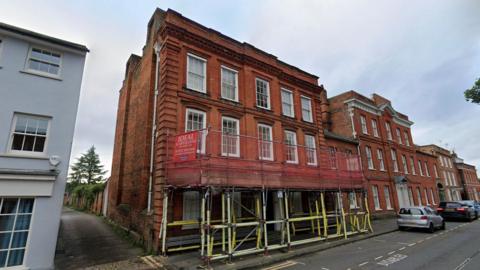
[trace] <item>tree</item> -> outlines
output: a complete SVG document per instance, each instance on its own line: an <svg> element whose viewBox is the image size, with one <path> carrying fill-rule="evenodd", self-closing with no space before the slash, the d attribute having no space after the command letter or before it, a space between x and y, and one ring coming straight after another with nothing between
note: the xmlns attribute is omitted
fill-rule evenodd
<svg viewBox="0 0 480 270"><path fill-rule="evenodd" d="M470 102L480 104L480 78L478 78L474 85L473 84L472 88L466 90L464 93L466 100Z"/></svg>
<svg viewBox="0 0 480 270"><path fill-rule="evenodd" d="M95 147L93 145L87 152L81 155L71 167L70 180L71 182L80 183L88 183L88 184L101 182L104 180L105 170L103 170L104 167L101 163L98 155L95 151Z"/></svg>

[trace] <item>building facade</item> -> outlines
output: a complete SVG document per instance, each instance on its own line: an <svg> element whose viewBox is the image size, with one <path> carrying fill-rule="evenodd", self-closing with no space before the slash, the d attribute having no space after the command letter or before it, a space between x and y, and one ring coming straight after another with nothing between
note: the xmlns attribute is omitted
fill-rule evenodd
<svg viewBox="0 0 480 270"><path fill-rule="evenodd" d="M59 225L62 203L68 168L85 59L88 49L84 46L54 38L9 25L0 23L0 248L0 268L13 269L52 269Z"/></svg>
<svg viewBox="0 0 480 270"><path fill-rule="evenodd" d="M418 147L423 151L434 155L437 159L438 171L439 177L437 180L437 189L439 193L441 201L448 201L461 200L462 198L463 187L460 178L459 172L455 166L455 156L451 151L441 147L437 145L432 144Z"/></svg>
<svg viewBox="0 0 480 270"><path fill-rule="evenodd" d="M460 179L463 189L463 191L461 195L462 199L467 200L473 200L480 201L480 181L478 178L475 166L465 163L463 159L454 154L454 163L459 175Z"/></svg>
<svg viewBox="0 0 480 270"><path fill-rule="evenodd" d="M157 9L148 25L147 40L141 56L132 55L127 63L125 80L120 92L112 170L109 186L109 204L107 215L112 219L140 233L150 247L161 252L198 248L206 260L226 258L304 243L295 239L299 231L309 231L314 234L308 241L322 241L331 233L344 236L366 231L368 210L364 204L363 178L355 140L324 133L324 121L328 121L328 102L325 89L318 82L318 77L283 62L249 44L239 42L190 20L173 10L164 11ZM255 230L256 248L244 250L238 237L246 240L250 234L237 228L251 227ZM181 155L179 147L193 145L188 154ZM268 241L270 234L281 234L273 243ZM216 254L213 247L221 246L221 252ZM217 230L204 225L213 223Z"/></svg>
<svg viewBox="0 0 480 270"><path fill-rule="evenodd" d="M378 215L385 214L390 215L395 213L400 207L412 205L430 205L435 206L439 200L435 187L435 170L437 166L434 156L418 151L411 135L411 127L413 123L404 115L394 110L390 101L376 94L369 98L353 91L349 91L329 99L329 131L357 140L367 187L370 207Z"/></svg>

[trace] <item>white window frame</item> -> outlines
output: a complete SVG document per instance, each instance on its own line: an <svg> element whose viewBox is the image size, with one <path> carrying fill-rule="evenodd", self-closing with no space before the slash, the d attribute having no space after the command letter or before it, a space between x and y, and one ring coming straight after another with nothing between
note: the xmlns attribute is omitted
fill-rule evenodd
<svg viewBox="0 0 480 270"><path fill-rule="evenodd" d="M400 128L396 128L396 132L397 138L399 144L403 144L402 139L401 132Z"/></svg>
<svg viewBox="0 0 480 270"><path fill-rule="evenodd" d="M25 63L24 67L24 71L28 73L35 74L46 77L56 78L57 79L61 78L61 76L63 68L63 53L60 52L50 48L47 48L42 46L34 45L29 46L29 50ZM60 55L60 58L58 66L58 73L56 74L51 73L38 70L34 69L31 69L29 63L32 56L32 50L35 49L49 52L50 53L54 53Z"/></svg>
<svg viewBox="0 0 480 270"><path fill-rule="evenodd" d="M428 193L427 188L424 188L424 193L426 201L427 206L430 206L431 205L430 202L428 195Z"/></svg>
<svg viewBox="0 0 480 270"><path fill-rule="evenodd" d="M443 156L439 156L440 165L443 167L444 167L443 158Z"/></svg>
<svg viewBox="0 0 480 270"><path fill-rule="evenodd" d="M259 155L258 155L260 160L264 160L273 161L274 157L273 141L273 137L272 130L273 130L272 126L267 125L263 124L257 124L257 130L259 143L259 147L258 152L259 150ZM269 132L270 141L263 141L260 135L259 129L260 127L265 128L267 128ZM262 154L261 147L260 143L269 143L269 147L270 157L264 157Z"/></svg>
<svg viewBox="0 0 480 270"><path fill-rule="evenodd" d="M369 135L368 134L368 130L366 117L362 115L360 115L361 129L363 134Z"/></svg>
<svg viewBox="0 0 480 270"><path fill-rule="evenodd" d="M376 119L372 119L371 121L373 133L373 136L378 138L379 136L378 127Z"/></svg>
<svg viewBox="0 0 480 270"><path fill-rule="evenodd" d="M3 214L0 212L0 216L14 216L14 221L12 225L12 229L7 231L3 231L1 232L11 233L9 245L8 245L7 249L2 249L2 251L7 251L7 256L5 264L5 268L1 265L0 268L2 269L24 269L25 259L29 249L29 244L31 236L33 216L35 215L36 202L35 198L31 197L0 197L0 211L1 211L3 207L4 199L17 199L15 213ZM9 257L11 250L21 250L23 249L24 251L23 261L22 264L10 266L7 267ZM15 233L20 233L22 232L26 232L28 233L25 245L26 246L13 248L11 247ZM21 229L17 230L16 227L18 216L26 216L30 216L29 226L28 229ZM19 213L20 203L23 198L25 200L32 199L33 203L31 212Z"/></svg>
<svg viewBox="0 0 480 270"><path fill-rule="evenodd" d="M201 132L199 132L199 137L201 144L200 149L197 149L197 153L204 154L205 154L206 144L206 136L208 132L206 130L207 124L207 116L206 112L195 109L190 108L186 108L185 121L185 132L190 132L196 130L187 130L188 124L188 116L190 112L193 113L202 114L203 116L204 121L202 125L203 126Z"/></svg>
<svg viewBox="0 0 480 270"><path fill-rule="evenodd" d="M406 146L410 146L410 142L408 132L406 131L404 131L404 139Z"/></svg>
<svg viewBox="0 0 480 270"><path fill-rule="evenodd" d="M414 159L412 155L410 158L410 163L411 167L412 175L416 175L416 173L415 164Z"/></svg>
<svg viewBox="0 0 480 270"><path fill-rule="evenodd" d="M435 177L438 178L439 178L438 168L437 168L436 164L433 165L434 169Z"/></svg>
<svg viewBox="0 0 480 270"><path fill-rule="evenodd" d="M316 138L314 135L306 134L305 135L305 151L306 155L307 165L315 166L318 164L317 161L316 142ZM309 162L308 151L312 151L313 153L314 162ZM311 138L311 139L313 143L313 147L308 145L307 143L308 139L306 138Z"/></svg>
<svg viewBox="0 0 480 270"><path fill-rule="evenodd" d="M389 122L385 122L386 131L387 135L387 139L391 141L393 141L392 131L391 130L391 126Z"/></svg>
<svg viewBox="0 0 480 270"><path fill-rule="evenodd" d="M417 162L419 169L420 176L424 176L424 174L421 161L422 160L418 160Z"/></svg>
<svg viewBox="0 0 480 270"><path fill-rule="evenodd" d="M10 136L7 151L7 153L16 155L33 156L46 156L49 140L50 135L52 118L51 117L34 115L27 114L21 113L14 113L14 115L10 132ZM20 150L14 150L12 149L15 130L18 118L18 116L22 116L35 119L46 120L48 121L47 130L46 135L41 137L45 137L45 141L43 151L41 152L30 151Z"/></svg>
<svg viewBox="0 0 480 270"><path fill-rule="evenodd" d="M424 161L425 173L427 177L428 177L432 176L430 174L429 168L428 170L428 165L427 161Z"/></svg>
<svg viewBox="0 0 480 270"><path fill-rule="evenodd" d="M285 152L290 151L289 147L293 148L294 158L294 160L288 160L287 158L287 154L285 154L285 159L286 163L297 164L298 164L298 152L297 139L296 132L288 130L284 130L284 134L285 138L284 140L285 148ZM287 135L292 135L293 140L293 144L289 145L288 145L286 141Z"/></svg>
<svg viewBox="0 0 480 270"><path fill-rule="evenodd" d="M432 204L435 205L436 205L435 196L435 195L432 188L430 188L430 192Z"/></svg>
<svg viewBox="0 0 480 270"><path fill-rule="evenodd" d="M220 70L221 82L221 97L224 99L230 100L231 101L238 102L239 98L238 94L238 71L235 70L226 66L222 65ZM223 70L225 70L229 72L233 72L235 75L235 98L233 99L226 97L223 95L224 91L223 86Z"/></svg>
<svg viewBox="0 0 480 270"><path fill-rule="evenodd" d="M282 114L286 116L294 118L295 117L294 100L294 96L292 91L285 88L281 88L281 96L282 110ZM289 93L287 94L291 97L290 98L291 114L290 115L285 113L284 108L284 103L288 103L286 102L284 102L283 93Z"/></svg>
<svg viewBox="0 0 480 270"><path fill-rule="evenodd" d="M392 207L390 195L390 190L388 186L384 186L384 193L386 204L387 210L391 210L393 209Z"/></svg>
<svg viewBox="0 0 480 270"><path fill-rule="evenodd" d="M222 156L237 157L241 156L240 155L240 124L239 119L234 118L230 117L222 116L222 143L221 141L222 149ZM235 139L236 137L236 148L236 152L234 153L230 153L224 152L223 143L224 145L224 136L234 136ZM236 126L236 134L224 134L223 131L224 126L223 125L223 121L225 120L235 122Z"/></svg>
<svg viewBox="0 0 480 270"><path fill-rule="evenodd" d="M407 162L406 156L404 155L402 155L402 162L404 170L405 175L406 174L409 174Z"/></svg>
<svg viewBox="0 0 480 270"><path fill-rule="evenodd" d="M202 93L207 93L207 60L203 58L198 56L191 53L187 53L187 60L186 79L186 84L188 89ZM194 58L203 62L203 79L204 77L203 84L203 89L196 89L190 85L189 84L189 79L188 81L189 75L190 66L189 61L189 57L190 57Z"/></svg>
<svg viewBox="0 0 480 270"><path fill-rule="evenodd" d="M379 165L380 171L386 171L385 168L383 153L383 151L379 148L377 148L377 158L379 161Z"/></svg>
<svg viewBox="0 0 480 270"><path fill-rule="evenodd" d="M306 122L313 123L313 114L312 99L306 96L302 95L301 96L300 102L301 110L302 120ZM303 111L304 112L303 100L308 100L309 108L308 107L309 114L309 118L311 119L305 119L304 115Z"/></svg>
<svg viewBox="0 0 480 270"><path fill-rule="evenodd" d="M408 187L408 194L409 202L410 206L415 206L415 204L413 196L413 192L412 187Z"/></svg>
<svg viewBox="0 0 480 270"><path fill-rule="evenodd" d="M356 194L355 192L350 192L349 195L349 201L350 209L358 209L359 207Z"/></svg>
<svg viewBox="0 0 480 270"><path fill-rule="evenodd" d="M399 172L399 168L397 158L397 154L396 150L392 149L391 150L391 155L392 161L394 168L394 172Z"/></svg>
<svg viewBox="0 0 480 270"><path fill-rule="evenodd" d="M201 216L200 201L200 192L196 191L186 191L182 193L183 206L182 204L182 219L185 220L199 220L197 219ZM188 225L184 225L182 226L182 230L186 230L199 228L199 224L190 224ZM187 200L188 195L189 196L191 197ZM196 201L197 205L194 205Z"/></svg>
<svg viewBox="0 0 480 270"><path fill-rule="evenodd" d="M418 203L418 206L421 206L422 204L421 195L421 191L419 187L416 187L416 191Z"/></svg>
<svg viewBox="0 0 480 270"><path fill-rule="evenodd" d="M378 186L376 185L372 185L372 192L374 203L375 210L382 210L381 208L379 196L378 190Z"/></svg>
<svg viewBox="0 0 480 270"><path fill-rule="evenodd" d="M256 106L260 108L270 110L271 108L271 100L270 102L271 96L269 84L269 81L262 79L257 77L256 79L255 77L255 90ZM262 82L266 83L267 99L267 107L261 106L259 105L258 94L258 88L257 86L258 82Z"/></svg>
<svg viewBox="0 0 480 270"><path fill-rule="evenodd" d="M371 170L375 170L371 148L370 146L366 146L365 149L367 160L368 169Z"/></svg>

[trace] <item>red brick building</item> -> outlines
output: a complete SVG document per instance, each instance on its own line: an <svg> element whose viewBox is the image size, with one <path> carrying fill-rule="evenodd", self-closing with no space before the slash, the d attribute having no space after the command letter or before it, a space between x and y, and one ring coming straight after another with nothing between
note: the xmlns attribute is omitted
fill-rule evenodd
<svg viewBox="0 0 480 270"><path fill-rule="evenodd" d="M329 113L326 91L318 82L318 77L285 63L247 43L242 43L188 19L173 10L163 11L157 8L148 25L148 33L142 56L132 55L127 63L124 82L120 92L114 150L109 190L108 216L124 226L138 232L150 247L163 252L188 249L199 249L206 260L228 258L239 255L270 250L368 231L369 215L364 203L364 181L357 150L358 140L333 131L324 132ZM253 249L240 247L244 241L257 241ZM189 154L181 155L179 148L194 145ZM310 237L297 238L301 232L306 232Z"/></svg>
<svg viewBox="0 0 480 270"><path fill-rule="evenodd" d="M436 162L435 157L430 154L418 151L411 136L411 122L407 116L394 110L390 101L376 94L369 98L353 91L349 91L329 99L330 111L328 129L335 133L358 141L366 183L370 208L375 210L375 214L392 214L400 207L410 205L435 205L440 201L435 186L435 172Z"/></svg>
<svg viewBox="0 0 480 270"><path fill-rule="evenodd" d="M455 166L458 171L459 176L463 187L462 199L467 200L473 200L480 201L480 180L478 178L475 166L468 164L466 164L462 158L460 158L454 154L454 158Z"/></svg>
<svg viewBox="0 0 480 270"><path fill-rule="evenodd" d="M460 176L459 172L455 166L455 156L451 151L436 145L432 144L430 145L421 146L418 148L425 152L429 153L433 155L437 158L437 167L439 176L437 180L437 189L439 193L440 200L444 201L448 201L461 200L463 190L462 183L460 180Z"/></svg>

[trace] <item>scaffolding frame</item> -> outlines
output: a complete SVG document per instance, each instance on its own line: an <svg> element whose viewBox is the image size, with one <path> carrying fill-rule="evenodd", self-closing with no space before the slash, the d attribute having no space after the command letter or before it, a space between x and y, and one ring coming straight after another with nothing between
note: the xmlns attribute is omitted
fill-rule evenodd
<svg viewBox="0 0 480 270"><path fill-rule="evenodd" d="M173 188L165 188L163 202L163 214L160 228L161 252L164 256L168 253L179 251L197 249L206 266L213 261L224 260L230 261L239 256L260 253L268 254L270 250L283 249L289 250L295 246L338 238L346 238L356 234L373 232L370 217L366 192L362 191L364 197L362 209L344 211L343 202L343 196L348 190L332 190L324 191L301 190L302 194L307 194L308 212L301 215L294 216L291 212L292 199L290 194L300 190L282 189L245 189L231 188L205 187L198 190L200 194L200 216L198 220L173 220L169 222L168 213L169 201L173 196ZM187 225L198 225L199 243L174 247L167 247L168 236L168 228ZM251 208L234 198L234 192L247 192L252 195ZM267 218L267 210L272 211L276 209L269 209L269 197L273 198L277 195L277 202L278 216L271 219ZM334 211L328 211L325 202L325 198L328 193L334 198ZM213 208L213 196L221 197L220 209ZM236 212L237 206L250 216L241 217ZM220 218L214 220L211 213L215 210L220 210ZM271 241L270 236L275 233L280 233L280 237ZM302 239L295 239L298 232L305 232ZM270 229L268 225L274 226L279 225L280 230Z"/></svg>

